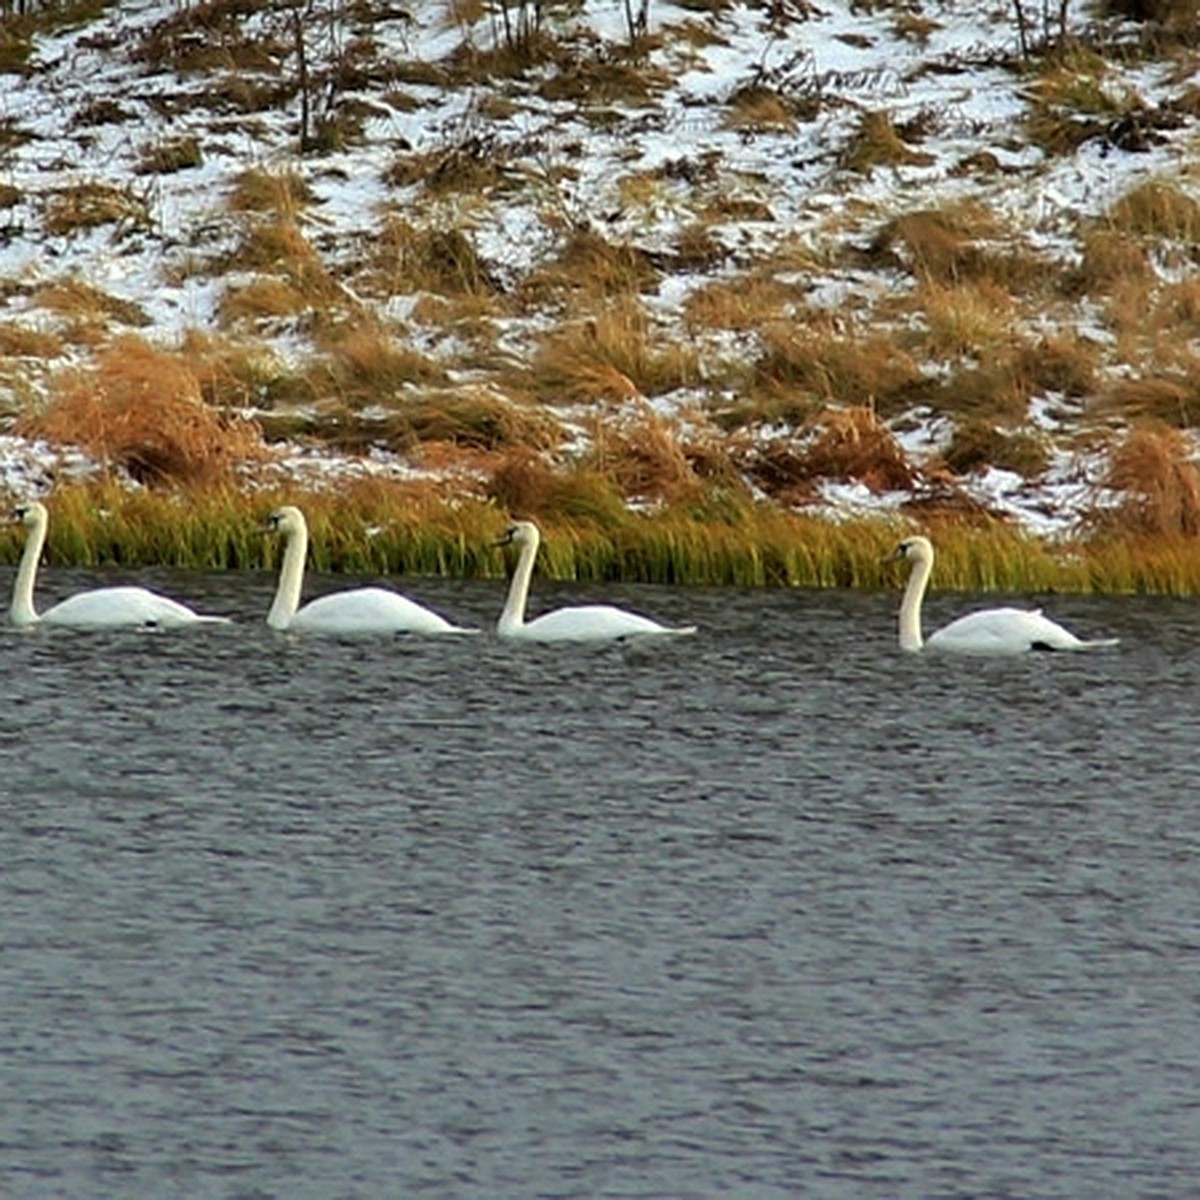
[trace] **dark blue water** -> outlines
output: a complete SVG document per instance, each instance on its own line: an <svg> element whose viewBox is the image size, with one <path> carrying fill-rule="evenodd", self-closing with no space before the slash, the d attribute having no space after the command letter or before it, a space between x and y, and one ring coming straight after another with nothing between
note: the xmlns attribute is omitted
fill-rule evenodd
<svg viewBox="0 0 1200 1200"><path fill-rule="evenodd" d="M1121 635L1117 651L987 662L907 658L894 648L896 595L604 588L603 597L703 630L696 638L623 648L515 647L494 640L295 642L263 628L272 579L154 575L147 582L245 624L170 634L0 633L6 716L1 726L0 1194L24 1197L839 1197L1181 1197L1200 1180L1200 796L1196 723L1200 603L1056 598L1048 607L1081 635ZM500 585L411 581L408 591L464 623L491 624L500 606ZM45 600L97 581L87 574L45 572ZM534 607L598 596L538 583ZM934 625L971 605L939 595L929 605Z"/></svg>

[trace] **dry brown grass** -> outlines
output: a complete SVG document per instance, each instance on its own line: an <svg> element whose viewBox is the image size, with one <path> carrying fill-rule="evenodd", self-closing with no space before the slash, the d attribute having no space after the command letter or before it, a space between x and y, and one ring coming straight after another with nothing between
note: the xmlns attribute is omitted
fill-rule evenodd
<svg viewBox="0 0 1200 1200"><path fill-rule="evenodd" d="M1174 241L1193 249L1200 241L1200 202L1175 183L1167 180L1157 179L1145 182L1126 193L1105 213L1108 226L1119 235Z"/></svg>
<svg viewBox="0 0 1200 1200"><path fill-rule="evenodd" d="M1042 475L1048 467L1050 459L1048 442L1042 435L1022 430L1010 432L1001 430L987 420L976 418L960 422L943 457L947 466L958 475L981 470L991 466L1015 472L1032 481Z"/></svg>
<svg viewBox="0 0 1200 1200"><path fill-rule="evenodd" d="M869 406L857 406L845 409L827 409L816 417L811 426L795 436L764 440L734 441L734 456L745 473L771 497L785 504L804 504L815 498L819 481L826 478L860 482L874 492L912 488L919 476L893 435Z"/></svg>
<svg viewBox="0 0 1200 1200"><path fill-rule="evenodd" d="M916 210L891 219L877 232L868 249L868 259L872 264L907 269L920 279L951 285L969 281L994 284L1011 292L1043 287L1057 275L1044 261L1021 245L1017 237L1000 225L992 214L975 202L960 202L933 209Z"/></svg>
<svg viewBox="0 0 1200 1200"><path fill-rule="evenodd" d="M134 230L150 230L153 223L147 200L131 186L118 186L100 181L87 181L56 189L49 193L44 207L43 228L51 236L64 236L106 225L117 225L117 235Z"/></svg>
<svg viewBox="0 0 1200 1200"><path fill-rule="evenodd" d="M308 403L315 399L301 370L287 366L269 349L258 341L237 341L192 329L185 335L178 355L196 379L205 402L220 409L258 408L263 409Z"/></svg>
<svg viewBox="0 0 1200 1200"><path fill-rule="evenodd" d="M59 380L53 398L43 410L22 419L17 428L21 434L46 438L53 443L80 445L92 453L111 470L122 469L144 484L221 484L229 480L237 464L259 457L264 450L257 428L250 422L224 415L203 402L197 378L181 358L157 349L138 338L121 338L100 356L93 371L68 373Z"/></svg>
<svg viewBox="0 0 1200 1200"><path fill-rule="evenodd" d="M1089 139L1106 136L1120 119L1144 110L1144 103L1134 90L1114 83L1110 66L1098 53L1079 45L1073 45L1064 51L1040 61L1040 73L1028 83L1026 91L1030 104L1024 127L1030 140L1051 156L1070 154Z"/></svg>
<svg viewBox="0 0 1200 1200"><path fill-rule="evenodd" d="M981 355L1012 340L1016 306L1009 292L988 280L966 282L959 284L945 284L933 279L925 279L912 302L923 312L928 329L927 346L929 353L938 358L952 358L964 355Z"/></svg>
<svg viewBox="0 0 1200 1200"><path fill-rule="evenodd" d="M696 490L700 482L687 446L676 423L657 414L647 406L641 406L635 415L617 422L598 419L591 430L593 450L586 463L613 482L624 497L637 500L668 501ZM702 453L705 471L712 471L713 464L709 456Z"/></svg>
<svg viewBox="0 0 1200 1200"><path fill-rule="evenodd" d="M256 167L242 171L235 179L228 198L228 205L231 211L241 213L267 213L295 219L313 202L314 196L311 188L301 172L291 168L275 170Z"/></svg>
<svg viewBox="0 0 1200 1200"><path fill-rule="evenodd" d="M450 144L423 151L415 151L398 155L384 172L384 180L390 187L401 188L417 184L426 192L436 195L458 192L482 195L515 181L511 174L508 155L493 135L474 134Z"/></svg>
<svg viewBox="0 0 1200 1200"><path fill-rule="evenodd" d="M1136 284L1145 287L1154 279L1154 273L1146 249L1140 242L1102 223L1093 223L1082 231L1079 240L1082 252L1082 258L1079 266L1067 272L1064 281L1064 290L1068 294L1104 295L1116 288Z"/></svg>
<svg viewBox="0 0 1200 1200"><path fill-rule="evenodd" d="M114 320L130 326L145 327L151 320L140 306L113 296L76 277L66 277L46 283L35 290L32 300L41 308L72 322Z"/></svg>
<svg viewBox="0 0 1200 1200"><path fill-rule="evenodd" d="M486 487L487 496L508 514L538 519L562 519L616 525L620 524L627 512L624 502L611 479L593 469L557 471L536 454L524 449L516 449L498 464Z"/></svg>
<svg viewBox="0 0 1200 1200"><path fill-rule="evenodd" d="M429 292L456 297L496 297L499 288L468 232L454 227L422 227L395 215L387 215L373 240L372 252L355 285L372 296Z"/></svg>
<svg viewBox="0 0 1200 1200"><path fill-rule="evenodd" d="M840 165L845 169L862 174L868 174L877 166L928 166L935 161L934 156L926 152L913 149L898 134L888 114L880 109L864 113L859 124L839 158Z"/></svg>
<svg viewBox="0 0 1200 1200"><path fill-rule="evenodd" d="M697 384L700 379L699 354L694 346L671 341L658 330L640 302L632 298L615 301L592 318L556 329L544 339L534 357L528 385L536 396L552 402L576 403L621 400L643 395L652 396Z"/></svg>
<svg viewBox="0 0 1200 1200"><path fill-rule="evenodd" d="M193 135L169 138L144 148L134 169L136 174L169 174L203 165L203 155L199 139Z"/></svg>
<svg viewBox="0 0 1200 1200"><path fill-rule="evenodd" d="M1193 537L1200 533L1200 474L1190 441L1178 430L1154 426L1134 429L1112 453L1106 486L1128 493L1128 498L1115 509L1102 509L1092 519L1101 528L1148 537L1179 535Z"/></svg>
<svg viewBox="0 0 1200 1200"><path fill-rule="evenodd" d="M34 329L11 322L0 322L0 357L9 358L22 358L45 359L61 357L65 352L66 348L61 337L52 332Z"/></svg>
<svg viewBox="0 0 1200 1200"><path fill-rule="evenodd" d="M1194 428L1200 426L1200 356L1186 352L1179 355L1173 371L1119 380L1106 389L1097 402L1097 410L1106 414L1116 414L1129 421L1149 421L1178 428Z"/></svg>
<svg viewBox="0 0 1200 1200"><path fill-rule="evenodd" d="M341 286L325 265L320 255L305 236L298 222L288 217L248 215L239 245L231 255L217 266L224 272L239 271L279 277L310 303L321 309L331 308L348 302Z"/></svg>
<svg viewBox="0 0 1200 1200"><path fill-rule="evenodd" d="M1020 422L1026 416L1029 402L1033 397L1050 393L1059 393L1075 398L1090 397L1099 386L1098 375L1099 350L1093 343L1075 334L1044 338L1037 342L1020 340L998 347L975 363L959 366L928 395L929 403L936 409L953 415L1007 425Z"/></svg>
<svg viewBox="0 0 1200 1200"><path fill-rule="evenodd" d="M558 254L533 270L523 283L522 292L527 302L533 305L573 298L584 304L592 304L603 298L635 294L656 289L662 274L641 249L627 242L610 242L595 231L578 229L570 233Z"/></svg>
<svg viewBox="0 0 1200 1200"><path fill-rule="evenodd" d="M756 330L770 322L787 316L803 304L804 290L802 285L781 280L774 272L752 271L727 279L716 280L692 291L685 301L683 313L688 326L693 329L742 332Z"/></svg>
<svg viewBox="0 0 1200 1200"><path fill-rule="evenodd" d="M761 85L751 85L737 90L730 99L724 124L729 128L737 130L749 130L765 132L793 132L798 126L794 104L774 90Z"/></svg>
<svg viewBox="0 0 1200 1200"><path fill-rule="evenodd" d="M798 325L791 322L774 322L763 329L760 338L762 349L754 365L754 388L767 394L798 391L821 405L871 405L887 417L907 407L929 387L919 365L893 332L882 330L841 330L832 316L815 315L807 325Z"/></svg>
<svg viewBox="0 0 1200 1200"><path fill-rule="evenodd" d="M309 308L309 301L298 289L285 280L269 276L260 276L243 285L234 285L227 288L218 304L217 313L220 324L227 328L243 322L271 321L295 317Z"/></svg>
<svg viewBox="0 0 1200 1200"><path fill-rule="evenodd" d="M337 331L329 340L325 355L307 371L315 393L335 397L340 402L354 409L375 405L392 407L415 385L438 385L445 382L445 372L441 366L418 350L397 340L386 331L374 325L368 324Z"/></svg>

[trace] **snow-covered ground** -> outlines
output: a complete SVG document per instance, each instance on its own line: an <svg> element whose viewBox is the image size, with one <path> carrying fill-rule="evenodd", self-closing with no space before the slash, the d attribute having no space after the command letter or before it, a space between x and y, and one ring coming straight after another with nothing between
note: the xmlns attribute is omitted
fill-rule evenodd
<svg viewBox="0 0 1200 1200"><path fill-rule="evenodd" d="M1079 216L1101 213L1138 181L1167 176L1200 195L1200 118L1187 113L1136 153L1093 138L1069 155L1050 159L1017 132L1029 102L1022 78L1010 68L1018 37L1011 0L919 0L903 5L856 5L847 0L699 6L654 0L648 4L649 66L662 68L664 84L647 101L613 101L611 121L590 120L573 98L549 99L535 85L546 71L452 87L412 80L357 83L354 97L369 108L361 141L339 151L301 155L297 149L298 99L249 114L182 102L250 69L179 74L133 53L149 33L183 11L175 2L134 1L110 6L101 17L35 39L30 73L0 75L0 182L11 190L0 215L0 322L52 331L61 320L39 302L39 286L69 278L82 280L146 314L138 335L173 348L187 331L213 329L230 279L194 268L237 242L239 218L226 203L234 180L249 166L297 170L314 189L307 230L328 264L351 264L387 209L436 222L440 203L471 230L482 258L498 277L518 278L552 249L564 219L601 228L606 236L664 254L715 192L758 202L771 219L731 220L712 229L730 252L723 270L733 271L792 238L817 246L832 222L855 231L855 213L873 222L966 195L1022 229L1030 244L1061 262L1071 262ZM963 493L1043 534L1063 532L1095 502L1105 468L1102 454L1075 451L1065 436L1082 417L1051 395L1034 401L1027 422L1053 442L1050 467L1036 482L990 467L958 480ZM486 52L501 35L495 11L467 25L454 16L471 6L428 2L382 11L360 30L338 5L318 6L308 48L316 70L369 31L376 63L440 65L467 44ZM461 144L486 135L509 170L535 182L494 196L430 198L416 186L391 187L385 175L398 154ZM848 173L839 158L865 111L921 124L920 161ZM0 439L0 487L12 494L43 490L89 467L79 452L7 436ZM544 6L553 36L579 39L598 60L629 42L627 0L587 0L579 6ZM1200 84L1200 57L1108 67L1101 86L1157 109ZM311 447L281 446L275 473L305 486L357 472L403 475L413 469L401 456L380 452L353 460ZM128 199L137 216L54 234L46 221L57 195L83 183L107 183ZM830 265L805 279L809 302L834 309L913 285L910 276ZM728 120L730 97L757 80L784 97L811 101L812 117L778 130L738 127ZM835 516L901 508L908 497L842 478L822 484L817 506ZM47 388L47 363L0 359L0 412L14 413ZM950 435L944 418L907 413L900 444L916 467L935 462ZM682 304L707 277L680 273L646 299L657 320L683 338ZM203 146L202 162L171 174L140 173L146 152L193 133ZM716 163L704 186L690 170L665 171L647 203L628 204L619 184L631 171ZM314 352L302 330L285 322L258 334L284 362ZM518 355L553 316L535 313L513 321L501 338ZM413 296L368 299L393 324L411 307ZM984 149L999 166L988 175L951 169ZM53 367L87 362L95 346L70 342ZM1076 34L1099 28L1085 5L1076 4L1069 19ZM246 28L279 20L278 10L244 17ZM453 352L445 339L421 345L430 354ZM111 106L110 118L94 119L100 100ZM674 396L669 405L683 412L690 398ZM532 14L535 5L508 4L510 11ZM1130 33L1112 25L1109 40Z"/></svg>

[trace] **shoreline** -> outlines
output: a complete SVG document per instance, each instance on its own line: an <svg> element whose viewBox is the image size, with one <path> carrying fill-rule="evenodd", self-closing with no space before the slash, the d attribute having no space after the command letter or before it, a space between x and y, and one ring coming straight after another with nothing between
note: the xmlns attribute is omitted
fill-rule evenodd
<svg viewBox="0 0 1200 1200"><path fill-rule="evenodd" d="M1051 542L996 520L870 518L839 520L791 513L765 503L719 504L720 496L700 496L645 514L634 510L556 514L508 510L476 497L449 498L409 487L357 484L335 493L294 489L247 492L228 487L131 491L114 481L61 487L45 498L52 516L43 564L53 567L156 567L203 570L273 570L279 563L281 548L259 530L270 510L286 502L302 507L311 527L308 570L341 574L486 579L504 578L511 564L495 543L511 516L533 516L543 531L539 576L558 581L644 583L689 586L887 590L901 586L905 571L883 560L904 535L920 531L931 537L939 553L932 585L935 591L1029 593L1200 595L1200 550L1195 539L1177 535L1139 538L1127 530ZM7 522L0 526L0 565L16 565L24 545L24 530Z"/></svg>

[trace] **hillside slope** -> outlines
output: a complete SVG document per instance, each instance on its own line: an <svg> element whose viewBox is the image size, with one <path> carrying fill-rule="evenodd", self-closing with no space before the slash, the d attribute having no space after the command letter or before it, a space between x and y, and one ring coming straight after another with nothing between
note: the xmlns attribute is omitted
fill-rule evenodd
<svg viewBox="0 0 1200 1200"><path fill-rule="evenodd" d="M250 486L378 474L526 504L553 503L508 486L531 455L565 478L584 471L638 506L719 489L815 512L1002 513L1041 533L1064 532L1105 512L1193 532L1198 519L1190 429L1200 418L1200 22L1194 5L1101 5L1068 4L1062 25L1015 3L827 0L543 3L208 3L43 4L6 18L0 56L0 406L0 483L12 492L43 490L53 478L105 468L149 484L201 477L217 459ZM204 408L204 435L185 452L171 432ZM1166 486L1176 499L1147 517L1148 499Z"/></svg>

